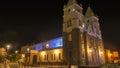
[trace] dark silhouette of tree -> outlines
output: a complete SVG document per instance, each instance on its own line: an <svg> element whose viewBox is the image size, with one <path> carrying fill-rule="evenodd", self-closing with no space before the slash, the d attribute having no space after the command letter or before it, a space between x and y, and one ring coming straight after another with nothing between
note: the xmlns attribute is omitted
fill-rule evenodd
<svg viewBox="0 0 120 68"><path fill-rule="evenodd" d="M8 43L11 47L11 51L15 49L17 49L17 48L20 44L20 38L17 32L13 31L6 31L8 32L0 33L0 47L5 47L5 49L7 44L8 46Z"/></svg>

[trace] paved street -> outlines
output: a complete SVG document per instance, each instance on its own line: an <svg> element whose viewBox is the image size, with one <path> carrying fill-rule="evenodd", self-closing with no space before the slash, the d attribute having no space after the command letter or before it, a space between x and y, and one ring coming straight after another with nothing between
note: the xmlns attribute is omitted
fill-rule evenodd
<svg viewBox="0 0 120 68"><path fill-rule="evenodd" d="M10 65L12 66L6 68L64 68L66 68L61 66L61 67L54 66L50 67L44 66L43 67L37 66L19 66L19 64L13 64L15 65ZM117 64L106 64L106 65L99 67L102 68L120 68L120 66ZM4 64L0 64L0 68L5 68L7 67L4 67Z"/></svg>
<svg viewBox="0 0 120 68"><path fill-rule="evenodd" d="M44 68L46 67L42 67L32 66L22 66L16 65L18 66L14 65L15 66L11 65L13 66L7 67L8 68ZM6 67L2 64L0 64L0 68L6 68Z"/></svg>

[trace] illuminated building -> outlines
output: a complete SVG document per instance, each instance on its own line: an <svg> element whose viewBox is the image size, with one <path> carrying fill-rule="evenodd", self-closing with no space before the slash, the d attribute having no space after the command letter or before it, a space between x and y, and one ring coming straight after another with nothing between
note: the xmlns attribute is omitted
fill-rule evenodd
<svg viewBox="0 0 120 68"><path fill-rule="evenodd" d="M6 56L7 54L6 49L4 48L0 48L0 56Z"/></svg>
<svg viewBox="0 0 120 68"><path fill-rule="evenodd" d="M105 50L106 62L108 63L112 63L113 59L112 58L112 54L111 50L107 49Z"/></svg>
<svg viewBox="0 0 120 68"><path fill-rule="evenodd" d="M116 63L120 62L120 60L119 56L118 51L112 51L108 49L105 49L106 62L109 63Z"/></svg>
<svg viewBox="0 0 120 68"><path fill-rule="evenodd" d="M78 3L74 0L69 0L67 4L68 5L64 5L64 10L63 8L64 13L63 18L63 28L62 37L61 37L51 40L36 44L35 45L31 47L30 54L30 64L34 64L39 63L44 64L55 65L56 63L68 65L69 68L72 64L73 65L81 67L85 67L88 68L92 66L93 67L98 67L103 64L105 64L104 48L102 40L100 28L99 21L98 17L94 15L94 13L90 7L90 6L88 7L86 12L84 16L83 11L82 13L83 9L81 5L77 4Z"/></svg>

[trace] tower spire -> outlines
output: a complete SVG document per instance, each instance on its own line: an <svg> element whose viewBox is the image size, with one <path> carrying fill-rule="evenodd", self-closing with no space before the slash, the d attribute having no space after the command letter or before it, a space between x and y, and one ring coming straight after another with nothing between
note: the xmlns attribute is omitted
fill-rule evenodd
<svg viewBox="0 0 120 68"><path fill-rule="evenodd" d="M90 18L88 17L94 16L94 13L90 7L89 5L85 14L85 18Z"/></svg>
<svg viewBox="0 0 120 68"><path fill-rule="evenodd" d="M77 1L75 0L69 0L67 4L68 5L77 4Z"/></svg>

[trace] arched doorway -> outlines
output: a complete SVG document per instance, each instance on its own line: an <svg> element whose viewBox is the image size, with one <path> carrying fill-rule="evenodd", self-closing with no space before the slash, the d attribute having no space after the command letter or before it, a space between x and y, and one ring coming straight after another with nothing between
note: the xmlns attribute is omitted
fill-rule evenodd
<svg viewBox="0 0 120 68"><path fill-rule="evenodd" d="M37 63L37 55L34 55L33 58L33 65L36 65Z"/></svg>

